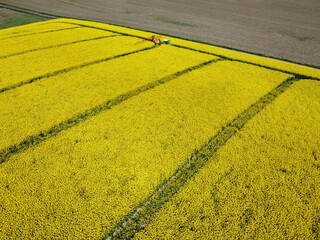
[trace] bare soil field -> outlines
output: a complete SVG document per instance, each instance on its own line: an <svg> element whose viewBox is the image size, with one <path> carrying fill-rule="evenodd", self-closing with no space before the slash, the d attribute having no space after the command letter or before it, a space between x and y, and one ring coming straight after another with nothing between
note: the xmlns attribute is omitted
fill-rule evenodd
<svg viewBox="0 0 320 240"><path fill-rule="evenodd" d="M38 0L1 0L5 3L41 12L68 17L87 19L143 29L210 43L281 58L312 65L320 66L320 1L316 0L301 1L297 0L285 0L281 1L273 0L180 0L110 0L106 1L98 0L87 1L81 0L48 0L44 1Z"/></svg>

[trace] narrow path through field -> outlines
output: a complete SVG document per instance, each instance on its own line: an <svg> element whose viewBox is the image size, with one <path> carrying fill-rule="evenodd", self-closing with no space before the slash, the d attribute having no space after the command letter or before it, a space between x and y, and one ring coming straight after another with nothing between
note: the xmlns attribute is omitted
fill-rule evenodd
<svg viewBox="0 0 320 240"><path fill-rule="evenodd" d="M42 34L44 33L48 33L62 31L73 29L79 28L81 27L77 26L75 27L65 28L54 30L40 31L42 32L29 33L21 35L8 37L4 38L0 38L0 41L3 40L11 39L21 37L32 35Z"/></svg>
<svg viewBox="0 0 320 240"><path fill-rule="evenodd" d="M193 66L160 79L154 82L145 85L121 95L113 99L107 100L104 104L100 105L88 110L83 113L79 114L74 117L63 122L58 125L54 126L48 130L36 135L30 137L24 141L20 143L3 150L0 153L0 164L8 160L11 155L20 153L30 148L35 146L48 139L57 135L61 132L75 126L81 122L86 120L127 100L144 92L166 83L172 80L190 72L199 69L208 65L223 60L221 59L214 59L212 60L203 62L203 63ZM146 51L144 50L155 48L153 47L139 51Z"/></svg>
<svg viewBox="0 0 320 240"><path fill-rule="evenodd" d="M145 51L155 48L155 46L151 46L153 47L149 47L138 50L133 51L114 56L88 62L77 65L71 67L58 70L53 72L47 73L43 75L24 81L11 86L0 89L0 93L2 93L31 83L47 78L56 76L62 74L79 69L85 67L86 67L108 61L134 54Z"/></svg>
<svg viewBox="0 0 320 240"><path fill-rule="evenodd" d="M199 52L200 53L207 54L218 57L228 60L241 62L243 63L257 66L272 70L278 71L284 73L301 76L301 78L310 78L310 76L303 75L289 71L287 71L280 69L267 66L260 64L258 64L251 62L238 59L227 57L223 55L216 54L212 52L205 51L196 49L189 47L182 46L177 44L172 44L173 47L175 47L187 49L193 51ZM134 37L141 39L145 39L142 37L137 35L131 34L127 34L122 32L110 30L105 29L101 28L94 27L83 24L74 23L70 23L68 24L72 24L85 27L91 27L96 29L103 30L119 34L124 34L122 35ZM67 22L61 21L61 23L69 23Z"/></svg>
<svg viewBox="0 0 320 240"><path fill-rule="evenodd" d="M231 121L223 126L221 131L211 138L199 149L195 151L192 155L176 172L163 182L159 186L151 195L134 208L134 210L130 213L103 238L106 239L118 239L129 238L147 225L155 213L168 201L174 196L176 192L208 162L222 146L240 130L265 107L270 104L293 84L298 81L306 79L320 81L320 79L302 74L277 68L229 57L176 44L169 47L189 50L219 58L212 59L184 69L157 80L134 89L111 99L105 99L104 103L80 113L38 134L31 136L19 143L11 146L0 151L0 164L6 162L12 155L22 153L28 149L36 146L70 128L71 128L88 119L112 108L142 93L167 83L181 76L209 65L221 61L233 61L251 65L262 68L291 75L290 77L249 107L235 118ZM83 63L55 71L50 72L16 84L11 86L0 89L0 93L2 93L43 79L52 77L85 67L116 59L122 57L159 48L156 44L152 46L117 55ZM143 39L143 37L125 33L82 24L70 23L61 21L61 22L77 26L67 29L86 27L113 33L119 35L104 36L90 39L82 40L33 49L0 57L0 60L12 56L63 46L110 37L131 37ZM33 35L39 33L29 33L26 35Z"/></svg>
<svg viewBox="0 0 320 240"><path fill-rule="evenodd" d="M196 150L188 160L171 176L159 185L159 187L146 199L139 204L132 213L128 214L126 218L121 221L117 226L103 238L104 240L119 239L127 239L131 238L148 224L156 212L158 212L165 203L171 199L186 182L190 179L215 155L219 148L225 145L228 140L244 127L246 123L255 116L263 109L274 101L278 96L284 92L293 84L298 81L306 79L295 77L290 77L264 96L258 101L252 105L230 122L226 124L218 134L214 136L198 150Z"/></svg>
<svg viewBox="0 0 320 240"><path fill-rule="evenodd" d="M0 94L3 92L14 89L23 85L33 83L31 82L37 81L41 79L57 75L83 67L87 66L108 60L111 60L109 59L102 59L90 63L86 63L68 68L67 69L63 69L50 73L45 74L28 80L22 82L11 86L0 89ZM247 64L253 65L280 72L294 75L303 78L307 79L312 78L312 77L292 72L263 65L237 59L231 58L221 55L210 52L194 49L192 48L174 44L171 46L175 47L187 49L193 51L218 57L228 60L241 62ZM135 37L140 39L144 39L143 37L131 34L127 34L122 32L91 26L83 24L73 23L71 23L62 21L57 23L64 23L68 24L75 25L78 27L86 27L101 30L118 34L125 36ZM38 34L36 33L30 33L27 35ZM50 32L55 30L51 30L47 32ZM119 56L127 56L125 55L127 54Z"/></svg>
<svg viewBox="0 0 320 240"><path fill-rule="evenodd" d="M98 113L103 109L108 109L110 108L109 104L114 105L109 102L103 106L99 106L75 117L69 120L58 125L47 131L36 136L32 136L19 144L10 147L10 148L3 150L0 154L0 163L5 162L10 156L10 155L18 153L32 146L36 145L45 140L48 136L55 135L65 129L69 128L77 123L81 120L85 119L90 116L94 113ZM156 47L157 45L150 47L102 59L96 60L91 62L85 63L42 75L17 84L6 88L0 89L0 93L10 90L12 90L16 88L42 79L51 77L68 72L81 68L106 61L112 60L118 58L145 51L150 50ZM225 56L191 48L178 45L171 45L174 47L182 48L198 52L203 54L207 54L221 58L220 60L238 61L239 62L256 66L284 73L293 75L297 79L309 79L320 80L320 79L309 76L303 75L289 71L284 70L249 62L238 59L230 58ZM101 30L123 35L124 36L136 37L140 39L143 37L130 34L123 33L118 31L109 30L101 28L95 27L90 26L82 24L70 23L61 21L61 23L66 23L79 26L77 27L88 27ZM110 101L113 102L117 102L119 105L119 98L123 98L123 94L117 98ZM136 94L128 93L124 94L127 99ZM191 68L186 70L182 74L189 72ZM164 80L160 79L157 84L161 83ZM146 88L144 87L150 88L150 86L143 86L142 89ZM177 73L173 75L177 76L182 73ZM139 93L143 90L134 90ZM200 68L196 66L192 68ZM201 68L203 66L200 64Z"/></svg>
<svg viewBox="0 0 320 240"><path fill-rule="evenodd" d="M112 35L110 36L105 36L93 38L82 40L75 41L61 44L53 45L45 47L32 49L24 51L11 54L2 56L0 56L0 60L6 58L11 57L28 53L38 51L54 48L71 45L84 42L93 41L102 39L111 37L115 37L119 35Z"/></svg>

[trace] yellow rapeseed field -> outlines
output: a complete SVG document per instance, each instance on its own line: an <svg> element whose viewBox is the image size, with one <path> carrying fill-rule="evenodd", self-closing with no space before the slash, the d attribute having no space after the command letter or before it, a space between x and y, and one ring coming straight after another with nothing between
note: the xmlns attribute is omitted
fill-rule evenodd
<svg viewBox="0 0 320 240"><path fill-rule="evenodd" d="M105 102L119 95L143 85L157 80L163 77L213 58L215 57L199 54L196 55L189 51L182 49L176 49L172 50L166 47L154 49L147 52L143 52L82 68L70 72L29 84L12 91L7 91L0 95L0 107L3 113L0 117L0 134L2 137L0 144L0 149L16 144L30 136L49 128L75 115Z"/></svg>
<svg viewBox="0 0 320 240"><path fill-rule="evenodd" d="M320 152L320 121L319 70L304 67L168 37L173 45L156 46L150 41L135 44L153 33L93 22L67 19L58 19L0 31L0 40L7 48L0 50L0 110L0 239L106 239L131 237L155 239L260 238L292 238L306 236L319 237L320 204L318 179Z"/></svg>
<svg viewBox="0 0 320 240"><path fill-rule="evenodd" d="M255 67L243 68L243 64L235 65L229 62L220 62L193 72L126 102L79 125L46 142L37 148L15 156L3 166L2 184L10 186L10 193L5 189L8 201L4 214L9 218L13 217L17 219L15 223L10 222L10 230L21 228L21 221L26 221L23 231L26 238L35 227L34 223L41 224L40 229L45 229L46 233L40 231L36 233L39 238L45 234L53 235L56 230L65 237L80 238L89 238L102 236L106 228L110 228L134 206L145 197L168 176L197 148L227 122L268 91L287 78L284 74L257 69ZM19 208L31 210L21 219L12 211L20 201ZM76 219L80 224L70 224L70 218ZM26 182L32 186L25 192ZM47 229L48 224L54 224L55 228ZM216 95L222 90L226 91L224 95ZM227 70L228 74L224 74L222 69ZM250 84L245 84L249 78ZM53 202L59 206L52 206ZM41 209L47 209L44 213Z"/></svg>
<svg viewBox="0 0 320 240"><path fill-rule="evenodd" d="M24 36L27 35L34 35L40 33L46 33L51 31L62 30L64 29L77 27L78 26L73 26L66 22L64 23L60 23L53 21L45 21L43 22L39 22L27 25L9 28L7 29L2 29L0 33L0 39L1 41L7 39L19 38Z"/></svg>
<svg viewBox="0 0 320 240"><path fill-rule="evenodd" d="M223 147L218 152L200 172L186 184L172 200L165 205L155 217L146 230L136 235L136 239L319 239L320 187L320 133L320 82L303 80L296 84L250 121L244 129L238 133Z"/></svg>
<svg viewBox="0 0 320 240"><path fill-rule="evenodd" d="M1 40L0 41L1 46L0 51L0 59L4 58L8 58L17 55L21 55L31 51L44 50L44 48L55 48L61 45L69 45L87 41L93 41L105 37L113 36L117 34L115 34L103 31L97 31L96 29L84 28L70 28L69 26L66 30L60 31L55 31L47 32L40 34L36 35L37 41L35 45L35 35L28 35L22 36L13 40L12 38Z"/></svg>
<svg viewBox="0 0 320 240"><path fill-rule="evenodd" d="M151 43L136 45L137 39L132 37L120 36L106 38L88 42L81 42L76 44L47 49L26 54L9 57L10 58L1 59L0 71L2 80L0 83L0 88L6 87L38 77L50 73L93 61L126 53L132 51L152 46Z"/></svg>

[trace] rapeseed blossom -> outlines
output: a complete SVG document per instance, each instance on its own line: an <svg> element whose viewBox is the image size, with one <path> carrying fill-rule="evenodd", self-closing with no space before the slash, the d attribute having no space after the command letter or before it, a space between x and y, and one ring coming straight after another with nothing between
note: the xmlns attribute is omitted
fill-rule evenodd
<svg viewBox="0 0 320 240"><path fill-rule="evenodd" d="M136 43L143 38L149 37L151 33L107 24L67 19L58 19L0 31L0 40L7 47L0 51L0 67L1 73L0 90L0 196L0 238L48 238L101 239L147 198L208 140L249 107L282 83L293 76L290 71L319 78L320 71L304 67L172 38L173 45L154 47L152 42ZM234 238L242 228L242 236L250 238L256 234L260 236L271 236L266 229L279 216L279 226L274 237L283 236L283 229L288 228L291 220L297 220L296 226L305 222L306 227L297 227L297 231L289 234L312 234L309 228L315 226L319 199L319 182L315 180L319 156L319 135L315 134L319 128L319 83L311 80L301 80L292 86L271 105L249 121L244 129L235 134L210 162L183 187L155 217L149 226L137 238L159 238L171 236L197 238L212 237L213 225L215 237ZM32 145L32 137L45 135L45 140L36 145ZM289 214L279 206L294 206L296 211ZM21 149L4 160L6 151L14 152L18 145ZM73 126L54 133L60 127L67 126L69 121L73 121ZM256 232L258 224L266 224L266 228ZM232 61L231 57L254 63ZM280 205L274 201L280 197L282 201ZM262 202L266 195L268 202ZM275 192L280 187L282 193ZM290 188L294 185L296 193ZM257 64L267 65L260 68ZM87 113L87 118L81 119Z"/></svg>
<svg viewBox="0 0 320 240"><path fill-rule="evenodd" d="M217 153L202 170L182 188L159 212L143 232L137 234L135 239L254 239L274 239L303 238L316 239L319 226L320 194L319 162L320 150L320 82L303 80L294 85L254 118L223 147Z"/></svg>

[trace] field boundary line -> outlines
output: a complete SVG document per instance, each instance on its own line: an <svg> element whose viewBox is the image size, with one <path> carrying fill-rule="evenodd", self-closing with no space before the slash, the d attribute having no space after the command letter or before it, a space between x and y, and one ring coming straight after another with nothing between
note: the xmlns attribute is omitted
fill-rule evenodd
<svg viewBox="0 0 320 240"><path fill-rule="evenodd" d="M218 57L223 58L230 61L238 62L251 65L258 67L263 68L274 71L276 71L287 74L293 75L298 78L320 80L319 78L314 77L306 75L293 72L280 69L260 64L238 59L227 57L226 56L213 53L188 47L175 44L172 44L172 46L176 47L193 51L197 52L214 56Z"/></svg>
<svg viewBox="0 0 320 240"><path fill-rule="evenodd" d="M33 49L27 50L20 52L15 53L2 56L0 56L0 60L3 59L7 59L5 58L21 55L32 52L38 51L55 48L65 46L71 45L84 42L93 41L107 38L111 37L115 37L120 35L110 35L108 36L103 36L87 39L80 40L71 42L63 43L49 46L40 48Z"/></svg>
<svg viewBox="0 0 320 240"><path fill-rule="evenodd" d="M254 56L263 57L269 59L277 60L298 65L312 68L316 69L320 69L320 66L298 62L296 61L278 57L271 56L264 54L235 48L217 44L210 43L199 40L195 40L181 37L174 35L170 35L166 34L166 36L189 41L196 43L203 44L210 46L218 47L220 48L234 51L249 54ZM60 16L52 14L49 14L28 9L2 3L0 3L0 6L10 9L15 11L22 12L34 15L43 16L54 19L65 18L73 19L78 20L88 21L92 22L103 23L115 26L127 28L141 31L148 32L154 34L159 34L164 35L164 33L159 32L155 32L134 27L131 27L113 23L105 21L104 22L100 21L94 21L92 20L79 18L71 17Z"/></svg>
<svg viewBox="0 0 320 240"><path fill-rule="evenodd" d="M138 28L126 26L108 22L95 21L87 19L76 18L68 17L60 17L63 18L67 18L76 20L89 21L89 22L107 24L120 27L136 30L146 32L151 34L155 34L164 35L168 37L171 37L192 42L206 45L220 48L233 51L247 54L259 57L263 57L267 59L278 60L284 62L298 65L302 66L316 69L320 69L320 66L309 64L302 63L295 61L287 59L275 57L263 54L239 49L221 45L209 43L202 41L195 40L181 37L174 35L167 34L159 32L155 32ZM142 37L136 35L132 35L130 36L135 36L139 38L141 38ZM63 22L66 23L68 22ZM100 29L102 28L97 28ZM108 29L103 29L106 30ZM120 33L122 32L117 32Z"/></svg>
<svg viewBox="0 0 320 240"><path fill-rule="evenodd" d="M61 69L53 72L47 73L42 75L13 85L0 89L0 94L10 90L12 90L25 85L28 84L47 78L53 77L62 74L66 73L86 67L90 66L104 62L127 56L141 52L149 50L156 48L156 45L153 45L153 46L125 53L109 57L96 60L89 62L84 63L67 68Z"/></svg>
<svg viewBox="0 0 320 240"><path fill-rule="evenodd" d="M250 106L236 117L224 126L222 128L216 135L211 138L197 150L175 171L176 172L162 182L146 199L141 202L128 214L108 233L103 238L103 240L120 239L128 239L133 237L136 233L145 228L155 214L161 209L163 205L171 199L187 181L191 179L216 153L218 150L226 144L228 140L244 127L246 123L254 117L268 105L272 103L278 96L287 90L290 86L296 82L304 79L298 78L300 77L291 76Z"/></svg>
<svg viewBox="0 0 320 240"><path fill-rule="evenodd" d="M124 36L128 36L133 37L140 39L145 39L145 37L140 36L132 34L121 32L113 30L111 30L107 29L94 26L92 26L84 24L79 23L75 23L64 21L60 20L62 21L56 21L56 23L62 23L66 24L75 25L80 27L84 27L91 28L99 30L106 31L113 33L120 34Z"/></svg>
<svg viewBox="0 0 320 240"><path fill-rule="evenodd" d="M1 40L5 40L9 39L22 37L31 35L35 35L47 33L62 31L67 30L81 28L81 26L77 26L75 27L65 28L53 30L48 30L40 32L33 32L21 35L13 36L4 38L0 38L0 42Z"/></svg>
<svg viewBox="0 0 320 240"><path fill-rule="evenodd" d="M12 146L6 148L0 152L0 164L1 164L8 160L10 156L23 152L28 149L37 145L48 139L57 135L63 131L75 126L91 117L95 116L104 111L110 109L115 106L120 104L125 101L142 93L171 81L181 76L191 72L198 69L202 68L210 64L218 62L224 59L213 59L190 67L185 69L169 75L150 83L144 85L120 95L112 99L108 100L104 103L83 112L50 128L39 133L39 134L28 137L27 139L19 143Z"/></svg>
<svg viewBox="0 0 320 240"><path fill-rule="evenodd" d="M198 52L200 53L207 54L218 57L223 58L227 60L233 61L237 61L246 64L253 65L259 67L284 73L293 75L298 77L302 77L307 79L315 79L314 77L300 74L272 67L243 60L239 59L232 58L210 52L183 46L175 44L172 44L172 46ZM281 59L268 56L265 56L261 54L257 54L240 50L216 45L202 42L197 43L207 44L205 45L220 47L225 49L232 50L258 56L261 57L278 60L285 62L287 62L293 64L297 64L302 66L309 67L316 69L320 69L320 67L311 65L303 64L295 62L288 60L283 60ZM134 37L140 39L145 39L145 38L137 35L124 33L122 32L107 29L88 25L79 23L73 23L65 21L58 21L54 23L62 23L79 26L80 27L86 27L110 32L126 36ZM131 29L141 30L141 31L153 33L153 32L148 31L140 29L123 26L109 23L107 23L111 25L123 27ZM167 36L190 41L193 42L197 42L193 40L181 38L176 36L167 35ZM83 20L87 21L91 20L87 20L83 19ZM90 21L94 23L96 22L94 21ZM69 18L72 19L77 19L75 18ZM320 78L315 78L318 79Z"/></svg>
<svg viewBox="0 0 320 240"><path fill-rule="evenodd" d="M0 2L0 7L6 8L11 10L25 13L42 17L44 17L54 19L62 18L61 17L53 15L52 15L45 13L38 12L31 10L15 6L7 4L1 3Z"/></svg>
<svg viewBox="0 0 320 240"><path fill-rule="evenodd" d="M176 44L171 44L171 46L188 50L210 55L225 59L227 60L240 62L242 63L251 65L267 69L284 73L296 76L300 78L301 77L308 79L320 79L315 77L284 70L256 63L243 60L229 57L211 52L201 50ZM123 35L126 36L135 37L140 39L144 39L146 38L135 35L131 34L127 34L122 32L96 27L84 24L76 23L71 23L69 22L69 24L77 25L78 26L92 28L96 29L110 32ZM64 21L60 21L56 23L68 23L68 22ZM311 67L309 66L304 66L307 67ZM188 40L191 41L192 43L192 40ZM264 56L259 56L262 57ZM275 59L278 60L280 59ZM317 69L319 68L314 68Z"/></svg>

